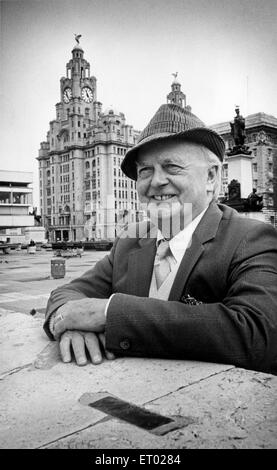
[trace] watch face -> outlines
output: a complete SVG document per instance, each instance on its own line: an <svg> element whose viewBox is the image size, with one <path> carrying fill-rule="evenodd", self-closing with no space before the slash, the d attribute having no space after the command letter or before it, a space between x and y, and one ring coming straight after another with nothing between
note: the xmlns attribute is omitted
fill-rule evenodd
<svg viewBox="0 0 277 470"><path fill-rule="evenodd" d="M71 101L72 96L72 92L71 88L67 87L67 89L66 87L63 93L63 99L65 103L69 103L70 99Z"/></svg>
<svg viewBox="0 0 277 470"><path fill-rule="evenodd" d="M93 94L92 90L88 87L84 87L82 90L82 97L84 101L88 103L92 102L93 98Z"/></svg>

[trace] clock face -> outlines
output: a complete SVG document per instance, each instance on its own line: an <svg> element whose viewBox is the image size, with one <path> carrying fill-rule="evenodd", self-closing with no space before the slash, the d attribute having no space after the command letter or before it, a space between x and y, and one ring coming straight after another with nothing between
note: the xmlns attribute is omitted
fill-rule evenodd
<svg viewBox="0 0 277 470"><path fill-rule="evenodd" d="M72 92L71 88L68 87L64 89L63 95L63 99L65 103L69 103L69 102L72 98Z"/></svg>
<svg viewBox="0 0 277 470"><path fill-rule="evenodd" d="M84 87L82 90L82 97L84 101L88 103L92 102L93 98L93 94L92 90L88 87Z"/></svg>

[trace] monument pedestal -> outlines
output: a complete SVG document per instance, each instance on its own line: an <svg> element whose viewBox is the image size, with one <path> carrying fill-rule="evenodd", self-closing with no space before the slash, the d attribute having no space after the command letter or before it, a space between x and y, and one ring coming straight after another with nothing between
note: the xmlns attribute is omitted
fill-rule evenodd
<svg viewBox="0 0 277 470"><path fill-rule="evenodd" d="M253 186L252 179L252 165L251 161L253 157L249 155L241 153L240 154L230 155L228 157L228 176L229 184L233 180L237 180L240 184L240 198L247 198L252 191Z"/></svg>

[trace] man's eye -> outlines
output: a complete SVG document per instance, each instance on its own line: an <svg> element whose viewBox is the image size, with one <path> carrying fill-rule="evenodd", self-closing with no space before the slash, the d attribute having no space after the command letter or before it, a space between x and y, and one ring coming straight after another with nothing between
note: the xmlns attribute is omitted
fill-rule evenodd
<svg viewBox="0 0 277 470"><path fill-rule="evenodd" d="M139 177L145 177L149 175L149 173L150 175L152 171L151 167L146 167L139 169L138 172Z"/></svg>
<svg viewBox="0 0 277 470"><path fill-rule="evenodd" d="M183 169L179 166L174 164L167 164L169 165L165 165L167 166L165 167L167 171L172 173L181 171Z"/></svg>

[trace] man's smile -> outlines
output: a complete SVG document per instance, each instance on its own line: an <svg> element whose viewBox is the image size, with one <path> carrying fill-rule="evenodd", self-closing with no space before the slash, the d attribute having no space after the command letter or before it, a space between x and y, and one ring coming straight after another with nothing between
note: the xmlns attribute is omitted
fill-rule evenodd
<svg viewBox="0 0 277 470"><path fill-rule="evenodd" d="M157 201L164 201L172 198L176 196L175 194L166 194L162 195L155 195L151 196L151 199L153 199Z"/></svg>

